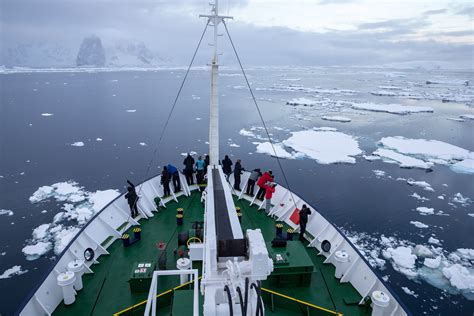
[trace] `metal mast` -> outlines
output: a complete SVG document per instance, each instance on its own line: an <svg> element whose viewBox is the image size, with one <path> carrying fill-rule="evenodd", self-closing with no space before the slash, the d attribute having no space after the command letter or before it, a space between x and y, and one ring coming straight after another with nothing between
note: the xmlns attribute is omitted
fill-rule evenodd
<svg viewBox="0 0 474 316"><path fill-rule="evenodd" d="M213 53L213 57L211 61L211 82L210 105L210 115L209 138L210 165L215 166L219 165L219 118L218 95L218 51L217 53L218 45L218 26L225 18L232 19L230 16L220 16L218 13L218 0L215 0L215 4L210 4L212 8L210 15L200 15L200 17L205 17L209 19L209 23L214 26Z"/></svg>

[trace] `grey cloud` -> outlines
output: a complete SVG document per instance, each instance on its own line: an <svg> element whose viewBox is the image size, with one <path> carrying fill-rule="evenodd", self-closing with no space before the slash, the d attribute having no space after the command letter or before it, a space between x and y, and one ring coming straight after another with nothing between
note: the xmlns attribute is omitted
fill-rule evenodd
<svg viewBox="0 0 474 316"><path fill-rule="evenodd" d="M470 17L474 16L474 6L469 6L461 9L456 12L457 15L466 15Z"/></svg>
<svg viewBox="0 0 474 316"><path fill-rule="evenodd" d="M429 10L424 12L424 15L427 16L441 14L445 13L449 10L445 9L439 9L437 10Z"/></svg>

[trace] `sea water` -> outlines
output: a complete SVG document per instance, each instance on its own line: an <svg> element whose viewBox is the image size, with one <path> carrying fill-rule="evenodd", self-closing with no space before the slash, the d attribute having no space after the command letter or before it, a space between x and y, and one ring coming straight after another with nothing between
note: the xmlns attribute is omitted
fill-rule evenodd
<svg viewBox="0 0 474 316"><path fill-rule="evenodd" d="M474 158L474 88L474 73L465 71L346 68L283 68L249 68L248 77L270 134L277 147L287 182L278 166L259 116L243 77L237 69L224 68L219 79L220 126L220 153L241 160L245 169L273 169L277 182L290 188L346 233L414 314L470 314L474 309L473 294L474 233L474 176L468 168L456 169L452 165ZM160 166L171 163L182 169L183 153L191 151L205 155L208 150L209 73L203 70L191 71L164 133L162 143L157 143L185 72L182 68L144 71L16 71L0 74L1 104L0 146L0 238L0 314L10 315L40 280L73 235L100 207L100 199L110 198L124 191L127 179L137 183L161 171ZM381 140L385 137L401 137L408 140L436 140L434 153L425 148L414 148L426 154L403 152L402 148L387 148ZM402 155L404 161L419 160L427 168L400 168L401 163L377 153L381 148ZM442 146L458 146L461 156L443 155Z"/></svg>

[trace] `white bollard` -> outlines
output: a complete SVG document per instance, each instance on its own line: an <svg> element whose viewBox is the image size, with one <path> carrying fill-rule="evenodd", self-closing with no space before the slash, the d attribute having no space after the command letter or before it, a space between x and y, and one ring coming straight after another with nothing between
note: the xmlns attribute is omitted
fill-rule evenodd
<svg viewBox="0 0 474 316"><path fill-rule="evenodd" d="M336 259L335 266L336 266L335 277L339 279L342 277L343 273L346 269L348 263L349 257L348 253L345 251L336 251L335 254L335 261Z"/></svg>
<svg viewBox="0 0 474 316"><path fill-rule="evenodd" d="M191 269L192 263L190 259L188 258L181 258L177 260L177 268L180 270L187 270ZM187 274L181 274L180 277L180 283L181 285L189 281L189 275Z"/></svg>
<svg viewBox="0 0 474 316"><path fill-rule="evenodd" d="M374 291L371 296L372 298L373 305L372 310L372 316L381 316L385 314L385 308L389 306L390 298L389 296L382 291Z"/></svg>
<svg viewBox="0 0 474 316"><path fill-rule="evenodd" d="M82 276L84 272L84 264L83 260L77 259L68 263L68 271L74 272L76 277L76 279L74 284L74 288L77 292L83 288L82 277Z"/></svg>
<svg viewBox="0 0 474 316"><path fill-rule="evenodd" d="M76 279L74 273L75 272L68 271L67 272L61 273L58 275L57 280L57 284L62 287L64 302L65 305L69 305L74 303L75 301L75 291L73 287L74 283Z"/></svg>

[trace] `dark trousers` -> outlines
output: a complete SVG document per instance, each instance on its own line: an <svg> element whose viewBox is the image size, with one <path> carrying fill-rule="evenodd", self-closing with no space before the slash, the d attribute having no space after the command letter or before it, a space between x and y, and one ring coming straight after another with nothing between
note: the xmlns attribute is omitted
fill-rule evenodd
<svg viewBox="0 0 474 316"><path fill-rule="evenodd" d="M248 182L246 192L247 195L253 196L254 194L255 180L253 180L249 179Z"/></svg>
<svg viewBox="0 0 474 316"><path fill-rule="evenodd" d="M164 196L166 196L170 195L170 189L169 182L164 182L163 184Z"/></svg>
<svg viewBox="0 0 474 316"><path fill-rule="evenodd" d="M240 190L240 186L241 176L236 174L234 174L234 189L236 190Z"/></svg>
<svg viewBox="0 0 474 316"><path fill-rule="evenodd" d="M130 208L131 215L133 218L137 216L138 216L139 212L138 211L137 205L137 201L133 204L129 204Z"/></svg>
<svg viewBox="0 0 474 316"><path fill-rule="evenodd" d="M193 175L193 171L191 170L185 170L184 172L186 179L188 185L192 185L194 184Z"/></svg>
<svg viewBox="0 0 474 316"><path fill-rule="evenodd" d="M258 190L256 198L260 200L264 200L263 199L265 195L266 191L264 188L260 187L259 188L259 192Z"/></svg>
<svg viewBox="0 0 474 316"><path fill-rule="evenodd" d="M180 186L180 182L179 175L173 175L173 180L174 192L176 193L180 191L181 190Z"/></svg>
<svg viewBox="0 0 474 316"><path fill-rule="evenodd" d="M300 221L300 229L299 240L302 241L304 240L304 234L306 230L306 224L308 223Z"/></svg>

